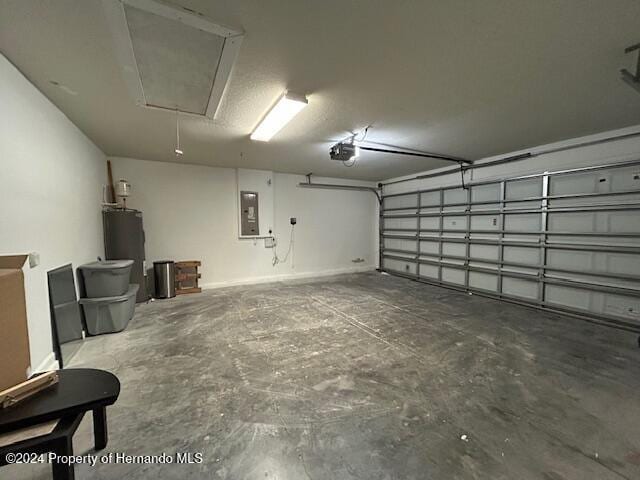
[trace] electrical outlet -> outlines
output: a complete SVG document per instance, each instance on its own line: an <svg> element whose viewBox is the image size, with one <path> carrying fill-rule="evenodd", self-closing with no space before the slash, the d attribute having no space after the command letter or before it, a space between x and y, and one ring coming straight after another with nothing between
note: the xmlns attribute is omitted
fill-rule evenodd
<svg viewBox="0 0 640 480"><path fill-rule="evenodd" d="M264 244L265 248L274 248L276 245L276 241L275 237L265 237L264 240Z"/></svg>

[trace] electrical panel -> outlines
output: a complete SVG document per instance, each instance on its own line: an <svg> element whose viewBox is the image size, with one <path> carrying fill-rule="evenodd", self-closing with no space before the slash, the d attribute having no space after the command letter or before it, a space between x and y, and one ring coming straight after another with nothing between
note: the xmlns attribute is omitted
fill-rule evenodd
<svg viewBox="0 0 640 480"><path fill-rule="evenodd" d="M259 230L258 192L241 191L240 194L241 220L241 236L259 236Z"/></svg>

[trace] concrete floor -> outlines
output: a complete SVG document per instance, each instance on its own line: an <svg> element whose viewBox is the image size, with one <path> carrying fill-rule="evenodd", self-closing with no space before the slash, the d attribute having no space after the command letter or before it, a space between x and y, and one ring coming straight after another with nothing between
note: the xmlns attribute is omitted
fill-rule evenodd
<svg viewBox="0 0 640 480"><path fill-rule="evenodd" d="M117 374L123 385L119 400L109 411L110 442L106 451L138 455L202 453L203 463L182 465L136 464L81 465L76 468L78 479L366 479L640 479L640 351L637 336L577 320L375 273L306 281L220 289L140 306L127 331L88 339L70 366L104 368ZM46 465L0 468L0 478L51 478ZM77 455L91 450L91 421L86 417L74 440Z"/></svg>

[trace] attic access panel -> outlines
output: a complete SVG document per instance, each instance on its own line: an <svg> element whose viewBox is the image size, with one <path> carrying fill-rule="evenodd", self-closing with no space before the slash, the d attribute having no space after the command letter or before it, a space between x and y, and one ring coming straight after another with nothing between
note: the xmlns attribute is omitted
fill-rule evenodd
<svg viewBox="0 0 640 480"><path fill-rule="evenodd" d="M243 36L241 32L221 26L195 12L155 0L103 0L104 9L112 31L117 54L129 92L138 105L187 113L214 118L240 47Z"/></svg>

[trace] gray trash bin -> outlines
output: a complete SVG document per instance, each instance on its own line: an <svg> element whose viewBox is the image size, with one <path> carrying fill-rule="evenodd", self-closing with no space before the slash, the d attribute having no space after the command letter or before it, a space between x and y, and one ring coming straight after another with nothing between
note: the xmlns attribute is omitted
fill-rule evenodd
<svg viewBox="0 0 640 480"><path fill-rule="evenodd" d="M136 284L130 284L127 292L123 295L110 297L96 298L81 298L79 302L83 309L88 332L91 335L118 332L125 329L134 314L136 303L136 296L139 286Z"/></svg>
<svg viewBox="0 0 640 480"><path fill-rule="evenodd" d="M170 298L175 297L176 293L175 286L175 262L168 260L154 262L155 292L156 298Z"/></svg>
<svg viewBox="0 0 640 480"><path fill-rule="evenodd" d="M129 288L130 275L133 264L133 260L108 260L84 264L77 268L81 271L87 298L93 298L112 297L126 294Z"/></svg>

